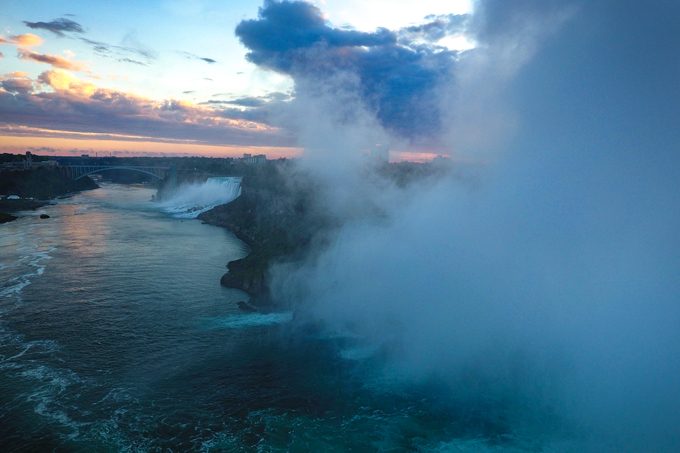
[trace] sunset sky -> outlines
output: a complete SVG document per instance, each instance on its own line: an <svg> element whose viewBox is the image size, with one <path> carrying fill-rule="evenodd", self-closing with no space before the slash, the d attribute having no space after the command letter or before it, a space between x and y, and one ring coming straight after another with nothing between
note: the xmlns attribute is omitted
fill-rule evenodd
<svg viewBox="0 0 680 453"><path fill-rule="evenodd" d="M421 97L427 88L414 86L413 79L433 83L439 75L430 69L434 62L443 68L460 52L475 46L462 25L472 8L471 0L427 0L400 4L400 8L391 8L391 1L319 0L309 4L295 3L279 9L274 3L257 0L214 1L204 0L121 1L115 2L81 1L5 1L0 15L0 152L76 153L157 154L239 155L243 152L264 152L273 157L296 155L300 149L294 133L272 118L272 111L280 115L295 96L295 69L280 64L279 56L323 41L330 48L341 50L371 90L376 86L365 66L374 69L388 51L402 59L391 67L408 68L410 80L377 97L384 125L398 130L407 122L397 123L395 110L383 100L397 93L402 103L409 103L409 96ZM283 38L277 25L297 22L299 26ZM409 123L403 135L410 140L417 133ZM288 49L276 49L280 39L290 39ZM298 42L302 32L311 41ZM309 59L297 66L310 68Z"/></svg>

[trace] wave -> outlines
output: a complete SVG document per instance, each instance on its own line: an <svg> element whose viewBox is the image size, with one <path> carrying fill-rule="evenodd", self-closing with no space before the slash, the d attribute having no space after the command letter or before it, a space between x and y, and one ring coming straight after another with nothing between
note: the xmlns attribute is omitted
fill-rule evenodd
<svg viewBox="0 0 680 453"><path fill-rule="evenodd" d="M164 200L160 204L161 208L166 212L177 218L195 218L202 213L211 209L216 206L228 203L239 197L241 193L241 177L212 177L201 183L182 184L173 192L171 196Z"/></svg>
<svg viewBox="0 0 680 453"><path fill-rule="evenodd" d="M11 296L19 296L25 287L31 284L34 277L39 277L44 273L46 265L43 261L51 259L50 252L54 251L54 247L44 251L37 251L25 256L20 257L15 264L11 266L4 264L2 270L15 268L20 269L24 268L24 272L16 276L7 279L5 283L0 284L0 298Z"/></svg>

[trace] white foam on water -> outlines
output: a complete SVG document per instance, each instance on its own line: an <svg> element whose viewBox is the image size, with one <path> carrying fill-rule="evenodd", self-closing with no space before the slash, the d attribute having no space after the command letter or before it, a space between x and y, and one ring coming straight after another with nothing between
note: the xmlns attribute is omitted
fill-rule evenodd
<svg viewBox="0 0 680 453"><path fill-rule="evenodd" d="M232 328L243 328L281 324L290 322L293 318L293 312L280 312L276 313L250 313L246 314L232 315L216 321L217 327Z"/></svg>
<svg viewBox="0 0 680 453"><path fill-rule="evenodd" d="M55 248L51 248L45 251L38 251L22 257L12 266L5 265L4 270L13 267L26 267L28 272L16 276L10 279L0 287L0 297L5 297L13 295L18 296L26 286L30 285L34 277L40 276L44 273L46 265L44 261L51 259L50 253Z"/></svg>
<svg viewBox="0 0 680 453"><path fill-rule="evenodd" d="M177 218L195 218L202 213L207 211L218 205L229 203L240 196L241 192L241 177L212 177L202 183L183 184L176 189L170 197L160 202L160 205L163 210Z"/></svg>

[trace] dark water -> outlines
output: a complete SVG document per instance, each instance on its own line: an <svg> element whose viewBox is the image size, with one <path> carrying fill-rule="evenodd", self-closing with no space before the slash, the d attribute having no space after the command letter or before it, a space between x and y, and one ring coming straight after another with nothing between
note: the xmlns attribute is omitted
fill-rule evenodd
<svg viewBox="0 0 680 453"><path fill-rule="evenodd" d="M0 227L0 451L461 451L539 449L534 444L518 442L499 420L474 411L464 411L442 399L430 385L404 386L380 371L374 360L355 360L362 351L354 351L342 342L295 326L290 313L248 314L239 312L234 305L244 295L218 285L227 262L245 255L245 246L228 231L192 220L178 220L160 211L150 201L152 190L111 185L64 200ZM52 217L44 221L36 217L43 211Z"/></svg>

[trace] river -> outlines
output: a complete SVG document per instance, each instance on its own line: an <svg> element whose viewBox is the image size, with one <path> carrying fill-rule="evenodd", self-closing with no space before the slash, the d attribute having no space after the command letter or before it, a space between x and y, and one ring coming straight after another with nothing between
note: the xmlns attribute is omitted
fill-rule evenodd
<svg viewBox="0 0 680 453"><path fill-rule="evenodd" d="M173 218L151 201L152 189L108 184L97 190L80 193L0 227L0 451L370 451L495 450L507 433L478 413L457 414L457 409L439 398L431 385L401 386L372 360L365 360L342 339L324 338L318 331L295 329L291 313L257 314L239 312L235 303L245 295L218 285L227 262L246 255L247 247L228 231L193 220ZM38 218L43 211L50 219Z"/></svg>

